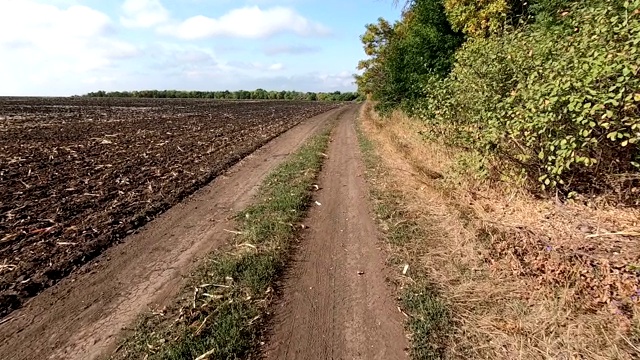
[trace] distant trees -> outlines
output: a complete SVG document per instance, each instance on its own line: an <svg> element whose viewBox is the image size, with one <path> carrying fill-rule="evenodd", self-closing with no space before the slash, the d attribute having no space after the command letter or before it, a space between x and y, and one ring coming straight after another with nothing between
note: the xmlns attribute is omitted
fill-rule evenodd
<svg viewBox="0 0 640 360"><path fill-rule="evenodd" d="M355 92L344 92L336 91L331 93L317 92L279 91L268 91L264 89L257 89L253 91L240 90L231 92L227 90L223 91L194 91L160 90L122 91L106 92L101 90L83 95L85 97L109 97L132 98L189 98L212 99L241 100L297 100L320 101L354 101L360 98L359 94Z"/></svg>

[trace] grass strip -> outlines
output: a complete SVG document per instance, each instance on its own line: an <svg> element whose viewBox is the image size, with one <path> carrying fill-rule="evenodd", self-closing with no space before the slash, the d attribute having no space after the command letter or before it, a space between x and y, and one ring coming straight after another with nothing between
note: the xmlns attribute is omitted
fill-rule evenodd
<svg viewBox="0 0 640 360"><path fill-rule="evenodd" d="M386 184L390 176L376 152L375 144L365 135L358 121L357 134L366 169L366 177L369 183L370 195L374 205L374 211L380 226L391 249L390 264L397 268L407 264L411 270L411 280L399 285L401 307L408 316L406 326L411 335L411 359L440 359L445 358L451 323L451 315L448 307L438 294L437 287L429 281L428 274L420 267L420 259L428 250L423 241L429 236L428 230L420 226L403 206L403 195L400 190Z"/></svg>
<svg viewBox="0 0 640 360"><path fill-rule="evenodd" d="M239 228L233 244L208 256L190 278L184 296L170 309L146 315L120 346L112 359L142 358L147 359L234 359L250 357L258 353L261 333L268 309L274 297L272 286L284 269L294 243L297 231L310 203L312 186L321 169L329 139L329 130L316 136L271 173L262 184L254 204L237 215Z"/></svg>

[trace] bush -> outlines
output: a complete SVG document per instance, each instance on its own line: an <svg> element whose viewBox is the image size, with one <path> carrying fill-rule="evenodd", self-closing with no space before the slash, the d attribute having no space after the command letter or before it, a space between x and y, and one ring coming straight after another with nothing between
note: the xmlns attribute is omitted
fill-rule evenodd
<svg viewBox="0 0 640 360"><path fill-rule="evenodd" d="M639 186L640 160L640 32L640 1L604 1L571 4L563 14L560 23L550 26L534 25L499 36L471 39L456 54L456 64L450 77L444 81L428 83L429 96L420 110L441 136L452 144L481 151L487 156L509 160L509 164L524 169L530 178L538 180L545 189L557 188L565 193L612 190L620 185L620 175L634 173L625 177L623 190Z"/></svg>
<svg viewBox="0 0 640 360"><path fill-rule="evenodd" d="M471 36L485 36L492 33L498 33L503 29L512 5L506 0L446 0L444 2L448 18L455 29Z"/></svg>
<svg viewBox="0 0 640 360"><path fill-rule="evenodd" d="M444 0L447 16L454 29L461 31L472 37L485 37L490 35L501 34L506 30L513 29L534 21L548 25L556 22L560 17L563 11L577 0ZM592 0L580 0L584 3Z"/></svg>

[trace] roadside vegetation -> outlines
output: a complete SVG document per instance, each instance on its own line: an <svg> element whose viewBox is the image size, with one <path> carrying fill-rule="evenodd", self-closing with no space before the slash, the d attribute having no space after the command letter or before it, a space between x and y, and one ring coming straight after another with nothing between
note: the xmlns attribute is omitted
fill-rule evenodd
<svg viewBox="0 0 640 360"><path fill-rule="evenodd" d="M640 55L640 1L608 0L573 1L569 0L506 1L418 0L407 4L402 20L392 25L381 18L377 24L370 24L362 38L368 58L359 64L362 74L357 77L359 88L378 102L378 109L386 113L399 107L429 126L426 137L474 152L474 165L483 170L482 176L497 180L505 179L564 198L608 194L623 204L640 205Z"/></svg>
<svg viewBox="0 0 640 360"><path fill-rule="evenodd" d="M519 1L417 0L406 2L401 20L393 24L383 19L368 25L362 39L368 58L359 63L358 87L369 99L361 116L362 128L387 175L369 180L381 182L386 196L372 195L398 205L392 225L409 226L413 235L395 251L412 267L410 284L427 284L449 315L437 351L425 354L414 351L415 358L550 358L629 359L640 357L640 67L640 0L547 0ZM410 324L415 350L434 334L417 332ZM409 324L431 317L428 306L409 316Z"/></svg>
<svg viewBox="0 0 640 360"><path fill-rule="evenodd" d="M189 279L184 291L184 296L168 309L159 309L145 316L122 343L112 358L117 359L231 359L244 358L259 351L261 333L267 317L267 311L274 297L273 284L284 268L296 239L296 232L305 226L300 223L310 203L313 184L322 166L329 139L329 131L312 139L265 179L253 204L237 216L238 228L232 244L207 256Z"/></svg>
<svg viewBox="0 0 640 360"><path fill-rule="evenodd" d="M392 280L398 289L402 310L408 317L406 329L412 338L411 356L417 359L437 359L445 356L450 333L450 309L439 293L437 285L429 280L429 275L422 266L420 259L427 254L433 240L440 240L447 234L444 230L432 225L425 226L418 215L407 207L407 197L399 187L400 179L394 177L389 165L381 161L382 153L376 150L379 144L363 131L363 118L370 119L370 109L366 108L361 111L357 129L359 142L366 168L366 174L377 223L383 232L387 247L388 263L392 268L403 269L402 274L397 274Z"/></svg>
<svg viewBox="0 0 640 360"><path fill-rule="evenodd" d="M559 203L554 199L541 199L520 188L477 180L474 169L460 164L457 159L466 153L435 142L426 142L420 133L427 129L424 124L398 111L384 117L374 112L372 103L366 103L360 119L365 137L370 139L377 170L368 173L376 212L389 243L390 263L397 268L409 264L408 274L393 279L401 285L401 306L407 314L407 330L412 336L412 359L452 358L457 359L518 358L529 359L564 358L605 359L635 359L640 353L637 262L640 252L637 242L639 210L605 206L593 207L573 202ZM425 299L410 306L403 301L407 299Z"/></svg>
<svg viewBox="0 0 640 360"><path fill-rule="evenodd" d="M295 100L318 101L354 101L363 99L358 92L343 92L337 91L329 93L323 92L276 91L269 91L262 89L257 89L253 91L240 90L236 91L190 91L168 90L117 91L111 92L100 91L87 93L84 97L146 98L187 98L210 99L237 100Z"/></svg>

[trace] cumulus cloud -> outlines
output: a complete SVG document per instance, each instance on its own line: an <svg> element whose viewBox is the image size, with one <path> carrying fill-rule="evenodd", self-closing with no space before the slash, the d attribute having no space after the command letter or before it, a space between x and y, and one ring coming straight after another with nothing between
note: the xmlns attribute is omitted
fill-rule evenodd
<svg viewBox="0 0 640 360"><path fill-rule="evenodd" d="M148 28L165 23L169 20L170 16L169 11L161 4L159 0L127 0L123 3L122 8L124 15L119 18L123 26L134 28Z"/></svg>
<svg viewBox="0 0 640 360"><path fill-rule="evenodd" d="M127 0L122 2L120 17L111 18L105 13L84 5L88 2L77 0L0 0L0 95L65 95L80 94L99 89L110 90L129 90L143 88L167 88L207 90L249 88L314 90L329 89L345 90L352 87L350 74L294 74L283 59L272 60L263 55L297 54L320 50L300 44L267 46L259 40L257 54L255 47L241 51L255 51L247 62L247 56L235 54L220 57L224 47L243 46L244 42L232 41L218 41L210 45L194 42L177 41L172 43L160 38L145 38L144 44L133 45L137 39L121 29L125 27L145 28L170 34L179 39L197 39L220 36L259 39L284 33L308 36L329 34L328 28L302 16L294 10L285 7L263 8L253 6L236 9L216 18L198 16L182 21L174 19L158 0Z"/></svg>
<svg viewBox="0 0 640 360"><path fill-rule="evenodd" d="M139 53L137 47L113 37L115 30L111 19L105 14L85 6L75 5L63 8L30 0L0 1L0 52L2 56L0 71L0 93L11 94L32 93L33 89L46 88L55 93L67 93L68 89L62 89L63 83L81 82L85 78L95 77L95 72L111 67L119 60L135 56Z"/></svg>
<svg viewBox="0 0 640 360"><path fill-rule="evenodd" d="M200 15L189 18L178 24L161 26L158 31L163 34L170 35L187 40L193 40L221 36L255 39L265 38L282 33L291 32L303 36L326 35L331 32L326 26L308 19L289 8L283 7L276 7L264 10L255 5L232 10L218 18L212 18Z"/></svg>
<svg viewBox="0 0 640 360"><path fill-rule="evenodd" d="M28 0L19 1L0 1L0 43L4 43L20 41L37 42L45 45L53 38L60 36L71 36L75 39L80 38L90 38L108 33L112 28L110 18L105 14L87 7L75 5L63 10L51 5L43 4Z"/></svg>

